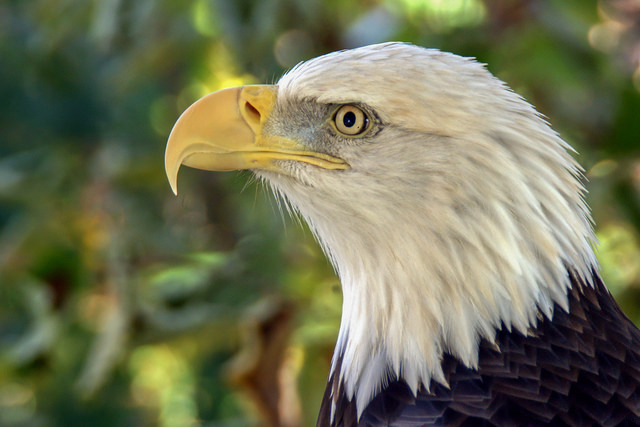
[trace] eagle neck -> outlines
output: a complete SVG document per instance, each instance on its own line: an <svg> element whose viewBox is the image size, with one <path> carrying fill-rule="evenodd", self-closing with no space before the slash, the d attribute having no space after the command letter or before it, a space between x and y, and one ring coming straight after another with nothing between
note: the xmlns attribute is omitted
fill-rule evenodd
<svg viewBox="0 0 640 427"><path fill-rule="evenodd" d="M573 265L579 277L588 277L595 262L590 248L586 242L584 259L574 262L561 255L555 257L527 256L515 257L501 264L491 263L497 249L489 247L477 252L473 245L456 245L454 236L446 234L447 227L436 227L440 232L414 221L386 226L384 222L353 221L345 231L335 222L325 223L307 219L340 276L343 293L343 308L340 329L331 371L337 370L347 398L355 400L359 416L373 398L391 381L404 380L415 395L421 387L428 389L432 381L448 386L440 364L445 354L449 354L471 369L478 367L478 345L482 339L494 343L497 332L503 328L516 330L523 334L536 326L541 316L551 319L555 306L568 311L567 289L571 286L566 265Z"/></svg>

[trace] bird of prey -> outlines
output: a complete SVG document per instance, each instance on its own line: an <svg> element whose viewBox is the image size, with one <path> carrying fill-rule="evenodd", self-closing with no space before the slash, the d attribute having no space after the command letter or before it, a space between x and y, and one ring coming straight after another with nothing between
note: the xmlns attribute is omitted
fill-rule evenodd
<svg viewBox="0 0 640 427"><path fill-rule="evenodd" d="M222 90L203 97L186 110L177 121L166 144L166 174L175 193L179 165L218 171L250 169L298 212L308 223L341 280L344 301L340 329L317 426L640 426L640 332L622 312L601 280L593 248L595 241L590 213L583 199L582 170L569 153L572 149L529 104L473 59L402 43L386 43L331 53L297 65L273 85L254 85Z"/></svg>

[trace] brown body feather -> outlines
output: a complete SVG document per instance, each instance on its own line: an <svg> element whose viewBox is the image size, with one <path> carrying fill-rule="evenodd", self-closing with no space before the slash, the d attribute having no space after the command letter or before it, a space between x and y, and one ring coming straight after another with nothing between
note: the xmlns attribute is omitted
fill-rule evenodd
<svg viewBox="0 0 640 427"><path fill-rule="evenodd" d="M625 426L640 425L640 332L622 312L596 273L593 273L593 287L583 283L575 276L571 275L572 288L569 292L570 310L568 314L556 306L552 320L542 317L528 336L502 329L498 334L495 346L485 340L480 344L479 370L469 369L446 353L442 362L450 389L432 381L430 393L422 387L416 397L402 380L390 382L368 405L358 423L356 405L347 398L334 370L326 389L318 422L318 427L387 426L518 426L541 425L568 426ZM333 421L331 415L332 403L335 407Z"/></svg>

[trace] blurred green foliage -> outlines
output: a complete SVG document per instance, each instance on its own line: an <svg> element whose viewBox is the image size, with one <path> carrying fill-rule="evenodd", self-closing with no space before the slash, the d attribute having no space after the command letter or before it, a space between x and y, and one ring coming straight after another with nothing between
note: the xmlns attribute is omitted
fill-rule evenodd
<svg viewBox="0 0 640 427"><path fill-rule="evenodd" d="M537 0L369 0L365 1L319 0L144 0L133 2L117 0L8 0L0 3L0 362L0 426L135 426L259 425L263 422L247 394L232 385L240 358L230 362L247 340L242 331L255 320L256 307L288 306L295 321L285 351L290 383L299 401L302 425L312 425L321 398L339 321L341 299L338 282L304 225L288 224L269 194L245 173L207 174L186 169L180 176L181 194L176 198L170 192L163 170L163 152L168 132L181 111L200 96L226 86L273 81L296 62L338 49L388 40L402 40L476 57L538 107L577 150L588 177L589 201L596 219L603 275L630 317L640 321L640 26L640 6L633 1Z"/></svg>

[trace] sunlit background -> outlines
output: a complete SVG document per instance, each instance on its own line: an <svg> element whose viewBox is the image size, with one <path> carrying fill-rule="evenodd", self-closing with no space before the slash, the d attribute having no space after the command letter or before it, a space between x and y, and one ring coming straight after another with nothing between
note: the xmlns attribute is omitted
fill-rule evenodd
<svg viewBox="0 0 640 427"><path fill-rule="evenodd" d="M597 225L603 276L618 300L637 323L640 319L640 7L638 0L597 1L579 0L325 0L7 0L0 3L0 426L313 426L322 395L339 322L341 299L339 284L305 226L282 216L271 196L246 173L211 174L185 169L180 176L180 196L172 195L163 172L163 152L168 133L180 113L198 97L224 87L275 81L285 70L303 60L331 51L389 40L401 40L477 58L537 107L576 150L588 178L589 198Z"/></svg>

